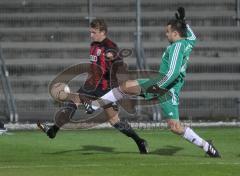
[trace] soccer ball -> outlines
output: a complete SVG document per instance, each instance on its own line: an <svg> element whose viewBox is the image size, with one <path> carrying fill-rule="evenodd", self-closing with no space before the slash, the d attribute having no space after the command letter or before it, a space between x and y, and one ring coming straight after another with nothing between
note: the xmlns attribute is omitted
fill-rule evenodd
<svg viewBox="0 0 240 176"><path fill-rule="evenodd" d="M66 100L67 96L68 98L68 93L70 93L70 89L68 85L64 83L55 83L51 88L50 93L51 95L55 100L62 101Z"/></svg>

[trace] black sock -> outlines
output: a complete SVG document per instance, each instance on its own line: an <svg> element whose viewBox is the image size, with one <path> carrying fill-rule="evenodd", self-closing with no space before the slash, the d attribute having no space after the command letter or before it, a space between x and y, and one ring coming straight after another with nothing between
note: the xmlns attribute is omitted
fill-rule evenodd
<svg viewBox="0 0 240 176"><path fill-rule="evenodd" d="M127 122L120 121L115 124L113 126L121 132L127 136L130 137L137 143L142 140L132 128Z"/></svg>
<svg viewBox="0 0 240 176"><path fill-rule="evenodd" d="M58 126L54 124L52 127L53 130L56 134L58 132L59 128Z"/></svg>
<svg viewBox="0 0 240 176"><path fill-rule="evenodd" d="M58 111L55 115L55 123L52 127L52 129L55 131L53 132L57 132L61 126L62 127L65 124L69 122L77 109L77 106L72 102L69 102L65 103L64 107Z"/></svg>

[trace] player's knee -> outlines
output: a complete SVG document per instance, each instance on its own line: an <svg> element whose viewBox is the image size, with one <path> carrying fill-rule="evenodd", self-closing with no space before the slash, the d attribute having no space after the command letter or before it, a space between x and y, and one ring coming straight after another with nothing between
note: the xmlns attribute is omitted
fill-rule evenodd
<svg viewBox="0 0 240 176"><path fill-rule="evenodd" d="M138 84L136 80L129 80L127 81L122 83L120 86L121 91L126 94L132 94L137 95L135 94L140 94L141 90L141 89Z"/></svg>
<svg viewBox="0 0 240 176"><path fill-rule="evenodd" d="M174 133L180 135L182 134L182 132L179 128L173 127L171 125L170 130Z"/></svg>
<svg viewBox="0 0 240 176"><path fill-rule="evenodd" d="M126 82L122 82L124 83L120 83L122 84L119 86L121 91L124 93L126 93Z"/></svg>
<svg viewBox="0 0 240 176"><path fill-rule="evenodd" d="M119 121L120 121L118 114L118 111L116 111L111 107L112 108L105 109L105 112L107 116L106 116L108 120L108 122L112 125L113 125Z"/></svg>
<svg viewBox="0 0 240 176"><path fill-rule="evenodd" d="M67 106L69 107L65 107L61 109L56 113L54 118L55 122L55 123L58 127L62 127L65 124L69 122L70 122L70 121L76 110L77 109L72 108L74 107Z"/></svg>
<svg viewBox="0 0 240 176"><path fill-rule="evenodd" d="M169 121L168 124L169 129L174 133L180 135L182 135L184 131L184 130L181 124L178 122Z"/></svg>
<svg viewBox="0 0 240 176"><path fill-rule="evenodd" d="M120 121L119 117L118 116L114 116L114 117L108 119L109 122L112 126L116 124L116 123Z"/></svg>

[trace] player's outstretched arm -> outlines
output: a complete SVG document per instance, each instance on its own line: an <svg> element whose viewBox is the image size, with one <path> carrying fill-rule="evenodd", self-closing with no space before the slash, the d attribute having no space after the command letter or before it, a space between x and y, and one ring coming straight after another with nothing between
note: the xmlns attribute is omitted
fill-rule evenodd
<svg viewBox="0 0 240 176"><path fill-rule="evenodd" d="M194 33L188 23L187 25L187 39L194 42L196 41L196 37Z"/></svg>
<svg viewBox="0 0 240 176"><path fill-rule="evenodd" d="M197 41L196 40L196 37L193 31L189 25L189 24L186 23L186 17L185 8L181 7L180 6L177 10L177 12L175 14L176 19L180 21L181 21L186 24L187 30L187 39L193 42Z"/></svg>

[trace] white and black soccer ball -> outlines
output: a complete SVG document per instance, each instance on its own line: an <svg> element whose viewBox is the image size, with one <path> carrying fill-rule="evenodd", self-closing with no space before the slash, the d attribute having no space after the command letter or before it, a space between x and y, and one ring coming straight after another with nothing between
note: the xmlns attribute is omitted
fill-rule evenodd
<svg viewBox="0 0 240 176"><path fill-rule="evenodd" d="M56 83L51 87L50 92L51 96L56 100L59 101L63 101L67 99L68 95L69 92L70 94L70 89L68 85L64 83Z"/></svg>

